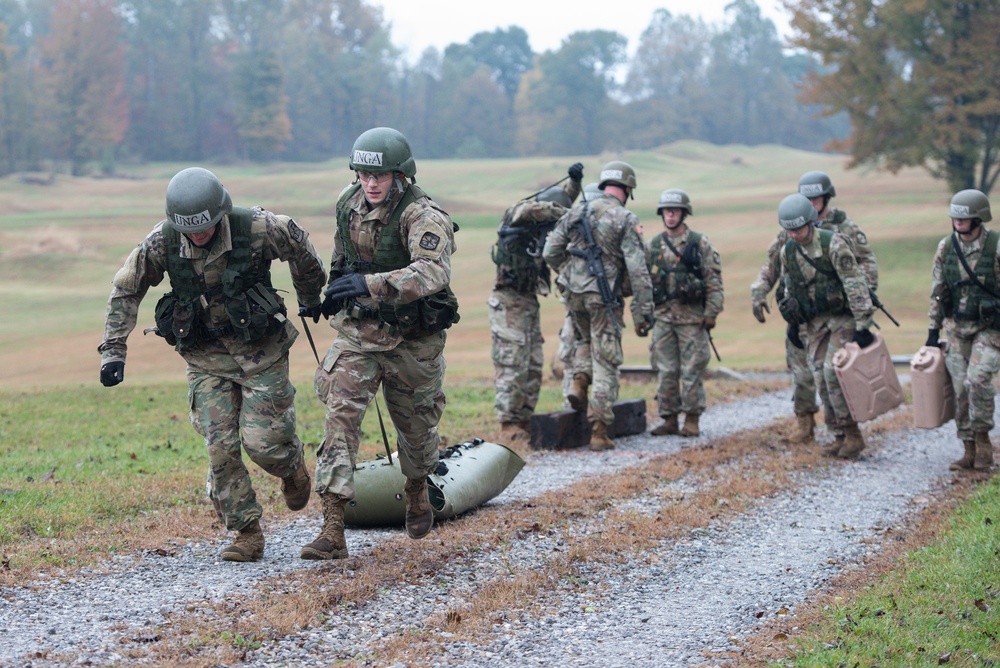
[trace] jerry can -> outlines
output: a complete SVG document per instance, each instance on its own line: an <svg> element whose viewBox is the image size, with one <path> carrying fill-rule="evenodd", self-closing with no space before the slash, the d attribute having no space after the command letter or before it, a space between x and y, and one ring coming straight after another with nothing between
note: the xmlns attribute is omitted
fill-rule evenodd
<svg viewBox="0 0 1000 668"><path fill-rule="evenodd" d="M874 340L869 346L863 349L855 342L849 342L834 354L832 362L853 419L858 422L868 421L900 405L903 401L903 393L884 339L876 330L873 334Z"/></svg>
<svg viewBox="0 0 1000 668"><path fill-rule="evenodd" d="M954 390L952 380L944 362L944 355L942 349L934 346L922 346L911 360L911 383L913 398L913 421L916 428L932 429L941 426L954 418L955 412Z"/></svg>

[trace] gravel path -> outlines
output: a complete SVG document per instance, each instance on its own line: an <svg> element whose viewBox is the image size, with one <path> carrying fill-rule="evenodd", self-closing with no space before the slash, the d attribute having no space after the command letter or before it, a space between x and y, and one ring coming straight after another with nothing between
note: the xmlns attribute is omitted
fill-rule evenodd
<svg viewBox="0 0 1000 668"><path fill-rule="evenodd" d="M733 641L752 632L759 621L800 603L839 571L878 546L877 536L928 501L927 495L950 476L946 465L957 453L952 424L933 430L903 430L883 439L864 459L803 473L800 486L727 525L694 531L684 540L665 544L628 563L587 566L584 586L567 584L545 596L546 617L505 617L499 610L494 642L488 647L440 639L445 649L435 665L490 666L688 666L708 663L705 652L731 650ZM209 609L204 604L253 591L260 580L324 566L298 559L299 546L313 539L320 520L314 514L268 532L267 555L258 564L224 564L216 559L222 543L184 545L172 555L142 554L119 557L92 572L0 590L0 666L61 664L66 656L86 665L118 665L129 662L121 653L124 642L156 642L157 628L172 616ZM454 564L450 563L430 582L394 587L366 606L333 610L323 625L269 642L248 655L247 666L318 665L367 654L391 636L466 602L477 583L504 573L539 566L558 546L558 537L538 533ZM492 504L513 503L597 473L608 474L692 442L679 438L657 439L642 435L619 439L617 449L607 453L536 452L516 479ZM764 428L773 420L789 416L788 392L783 391L715 407L703 416L701 442L747 429ZM399 531L348 530L350 554L362 556Z"/></svg>

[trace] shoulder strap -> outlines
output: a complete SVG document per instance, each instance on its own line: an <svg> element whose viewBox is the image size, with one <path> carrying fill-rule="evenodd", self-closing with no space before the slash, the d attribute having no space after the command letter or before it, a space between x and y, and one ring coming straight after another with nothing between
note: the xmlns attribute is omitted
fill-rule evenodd
<svg viewBox="0 0 1000 668"><path fill-rule="evenodd" d="M996 299L1000 299L1000 296L983 284L976 272L970 268L967 260L961 250L957 237L957 233L953 232L951 236L952 245L957 256L960 262L967 273L970 281L979 288ZM998 244L998 237L1000 234L996 233L991 230L987 230L987 237L985 241L982 255L979 261L987 260L992 264Z"/></svg>
<svg viewBox="0 0 1000 668"><path fill-rule="evenodd" d="M834 277L837 275L835 270L829 270L822 268L815 262L802 250L802 246L792 240L788 243L794 243L796 249L802 258L818 272L828 276ZM815 230L819 233L823 255L827 256L833 233L828 230L817 229Z"/></svg>

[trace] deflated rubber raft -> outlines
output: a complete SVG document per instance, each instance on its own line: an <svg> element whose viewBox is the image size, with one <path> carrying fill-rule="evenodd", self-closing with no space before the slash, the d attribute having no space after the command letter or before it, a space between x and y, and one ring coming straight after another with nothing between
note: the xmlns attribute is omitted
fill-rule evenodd
<svg viewBox="0 0 1000 668"><path fill-rule="evenodd" d="M476 439L453 446L443 451L436 469L428 478L429 500L436 519L449 519L482 505L498 495L509 485L524 466L524 460L515 452L503 445ZM391 465L387 456L361 462L356 465L354 474L356 497L345 506L345 524L358 527L388 527L403 526L405 522L404 476L400 469L398 459L393 452Z"/></svg>

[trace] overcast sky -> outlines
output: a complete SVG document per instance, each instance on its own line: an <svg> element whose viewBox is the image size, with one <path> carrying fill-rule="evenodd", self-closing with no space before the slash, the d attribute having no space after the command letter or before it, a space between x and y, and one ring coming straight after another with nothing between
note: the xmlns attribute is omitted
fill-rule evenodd
<svg viewBox="0 0 1000 668"><path fill-rule="evenodd" d="M369 0L369 4L383 8L384 19L390 23L393 44L405 50L408 61L414 62L425 48L433 46L440 50L452 43L465 43L475 33L518 25L527 32L532 51L539 52L558 48L564 38L575 31L601 29L613 30L627 37L629 53L633 53L642 32L648 25L656 8L664 7L675 16L683 15L700 16L708 23L721 22L725 15L724 9L732 0L629 0L607 3L579 0L497 0L489 2L470 2L466 0ZM787 14L778 0L756 0L763 14L773 21L780 36L788 33Z"/></svg>

